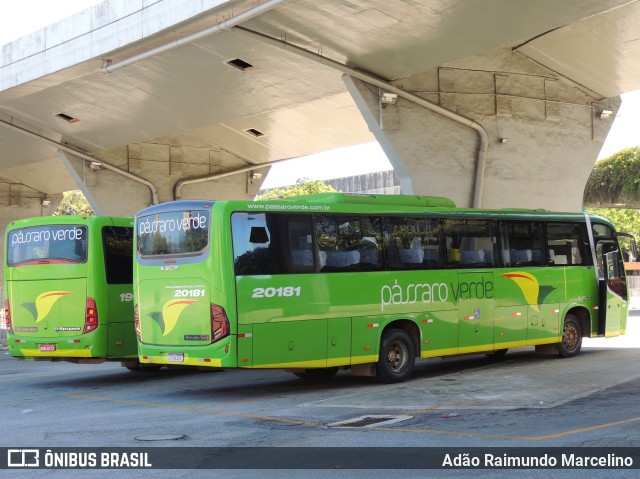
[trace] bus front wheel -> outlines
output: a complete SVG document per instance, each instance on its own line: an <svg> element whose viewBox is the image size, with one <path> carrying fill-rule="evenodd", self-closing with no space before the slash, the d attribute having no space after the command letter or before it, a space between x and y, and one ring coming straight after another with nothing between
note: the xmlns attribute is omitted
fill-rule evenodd
<svg viewBox="0 0 640 479"><path fill-rule="evenodd" d="M582 340L582 331L577 317L572 314L567 314L564 322L562 340L559 346L559 356L566 358L574 356L578 354L581 348Z"/></svg>
<svg viewBox="0 0 640 479"><path fill-rule="evenodd" d="M381 342L379 359L376 365L377 377L384 382L389 383L394 383L401 382L407 379L412 373L415 361L415 355L414 344L412 338L406 331L399 329L389 329L383 333Z"/></svg>

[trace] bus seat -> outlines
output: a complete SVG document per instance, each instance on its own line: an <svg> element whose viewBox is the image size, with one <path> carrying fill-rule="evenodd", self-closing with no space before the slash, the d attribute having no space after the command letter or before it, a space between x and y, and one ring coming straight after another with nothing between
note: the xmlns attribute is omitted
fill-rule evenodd
<svg viewBox="0 0 640 479"><path fill-rule="evenodd" d="M423 250L424 252L424 258L426 261L430 261L439 262L440 260L439 250L436 248L427 248Z"/></svg>
<svg viewBox="0 0 640 479"><path fill-rule="evenodd" d="M567 259L567 255L555 255L553 264L560 265L567 265L568 263Z"/></svg>
<svg viewBox="0 0 640 479"><path fill-rule="evenodd" d="M493 251L491 250L483 250L484 252L484 262L486 263L493 264Z"/></svg>
<svg viewBox="0 0 640 479"><path fill-rule="evenodd" d="M548 249L548 256L549 264L555 264L555 251L552 249Z"/></svg>
<svg viewBox="0 0 640 479"><path fill-rule="evenodd" d="M450 262L451 261L459 262L461 258L461 253L460 249L456 248L451 248L447 250L447 258Z"/></svg>
<svg viewBox="0 0 640 479"><path fill-rule="evenodd" d="M376 265L378 262L378 251L373 248L368 248L360 251L360 263L365 264L369 264Z"/></svg>
<svg viewBox="0 0 640 479"><path fill-rule="evenodd" d="M357 251L337 251L333 252L329 252L327 256L327 266L331 267L340 268L344 268L354 264L358 264L360 260L360 253Z"/></svg>
<svg viewBox="0 0 640 479"><path fill-rule="evenodd" d="M400 265L399 248L398 244L395 238L391 237L386 248L386 262L392 267L397 267Z"/></svg>
<svg viewBox="0 0 640 479"><path fill-rule="evenodd" d="M292 251L292 262L294 266L299 267L309 267L313 266L313 254L311 250L304 249L302 250L297 249Z"/></svg>
<svg viewBox="0 0 640 479"><path fill-rule="evenodd" d="M512 255L512 259L513 263L530 263L532 259L532 251L529 249L524 249L522 250L515 250Z"/></svg>
<svg viewBox="0 0 640 479"><path fill-rule="evenodd" d="M502 250L502 256L503 264L506 265L510 265L511 263L511 254L510 250L505 250Z"/></svg>
<svg viewBox="0 0 640 479"><path fill-rule="evenodd" d="M537 264L539 264L541 263L543 259L542 254L542 250L540 249L533 249L532 252L532 261Z"/></svg>
<svg viewBox="0 0 640 479"><path fill-rule="evenodd" d="M407 249L400 249L400 258L403 263L419 264L423 262L424 256L424 250L420 248L421 249L413 248Z"/></svg>
<svg viewBox="0 0 640 479"><path fill-rule="evenodd" d="M460 256L461 264L475 264L484 262L484 250L462 250Z"/></svg>

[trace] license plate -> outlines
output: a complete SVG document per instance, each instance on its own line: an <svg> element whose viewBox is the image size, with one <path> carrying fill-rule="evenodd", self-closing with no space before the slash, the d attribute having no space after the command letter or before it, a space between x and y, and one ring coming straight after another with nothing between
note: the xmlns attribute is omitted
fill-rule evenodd
<svg viewBox="0 0 640 479"><path fill-rule="evenodd" d="M183 362L184 358L184 354L182 353L168 353L167 357L169 362Z"/></svg>
<svg viewBox="0 0 640 479"><path fill-rule="evenodd" d="M54 344L40 344L39 349L42 352L56 351L56 345Z"/></svg>

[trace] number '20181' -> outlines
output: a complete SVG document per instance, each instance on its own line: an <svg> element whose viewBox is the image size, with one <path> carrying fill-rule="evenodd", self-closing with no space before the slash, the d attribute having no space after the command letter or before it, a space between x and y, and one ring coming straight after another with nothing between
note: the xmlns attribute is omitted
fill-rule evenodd
<svg viewBox="0 0 640 479"><path fill-rule="evenodd" d="M301 292L301 286L296 287L288 286L286 287L280 287L254 288L252 298L260 298L283 297L287 297L300 296Z"/></svg>

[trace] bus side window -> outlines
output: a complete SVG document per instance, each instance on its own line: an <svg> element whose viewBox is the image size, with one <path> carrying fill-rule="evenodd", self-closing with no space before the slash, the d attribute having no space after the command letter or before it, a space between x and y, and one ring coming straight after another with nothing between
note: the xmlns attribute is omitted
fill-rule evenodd
<svg viewBox="0 0 640 479"><path fill-rule="evenodd" d="M373 271L382 269L382 237L379 218L359 215L314 215L314 228L319 250L318 254L319 270L326 272L359 271Z"/></svg>
<svg viewBox="0 0 640 479"><path fill-rule="evenodd" d="M487 220L468 220L447 219L443 220L445 243L447 250L447 265L452 268L477 268L494 267L496 258L497 236L494 222Z"/></svg>
<svg viewBox="0 0 640 479"><path fill-rule="evenodd" d="M104 254L106 282L109 284L131 284L133 280L133 228L127 227L107 226L102 228L102 235Z"/></svg>
<svg viewBox="0 0 640 479"><path fill-rule="evenodd" d="M546 224L547 234L547 250L553 250L555 257L553 265L578 265L589 266L593 264L588 238L587 231L585 223L578 223L550 222Z"/></svg>
<svg viewBox="0 0 640 479"><path fill-rule="evenodd" d="M258 275L273 274L273 261L270 248L271 238L267 225L266 215L262 213L254 213L234 212L231 217L232 237L233 243L234 265L236 275Z"/></svg>
<svg viewBox="0 0 640 479"><path fill-rule="evenodd" d="M547 258L545 254L544 227L542 222L512 221L504 221L499 224L500 248L502 259L502 266L507 267L538 266L542 266L547 264Z"/></svg>
<svg viewBox="0 0 640 479"><path fill-rule="evenodd" d="M314 272L314 253L315 249L313 241L311 218L306 216L288 216L288 236L291 255L291 273L302 272Z"/></svg>
<svg viewBox="0 0 640 479"><path fill-rule="evenodd" d="M234 212L231 217L231 221L235 274L239 276L248 275L269 275L313 272L315 268L313 235L311 225L311 216L303 214Z"/></svg>
<svg viewBox="0 0 640 479"><path fill-rule="evenodd" d="M440 220L419 216L408 216L406 217L388 217L383 220L385 255L387 268L393 270L433 269L443 267L443 261Z"/></svg>

